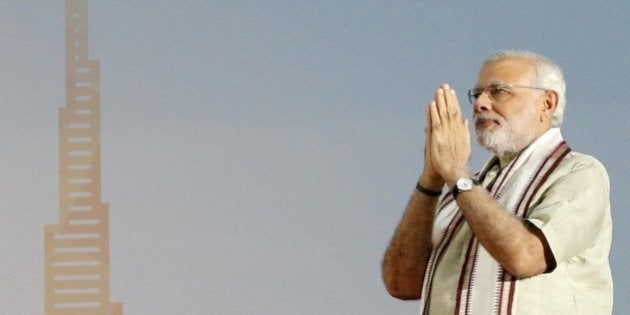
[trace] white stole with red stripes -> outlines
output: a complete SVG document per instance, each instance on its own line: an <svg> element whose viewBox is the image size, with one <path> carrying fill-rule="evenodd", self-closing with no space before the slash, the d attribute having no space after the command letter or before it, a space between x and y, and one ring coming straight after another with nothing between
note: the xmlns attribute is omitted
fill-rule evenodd
<svg viewBox="0 0 630 315"><path fill-rule="evenodd" d="M545 180L570 150L558 128L552 128L525 149L506 166L502 170L494 182L489 192L506 210L521 218L526 218L532 199ZM455 314L512 314L515 308L518 280L505 271L490 255L473 235L467 245L466 259L462 267L455 305ZM442 199L434 225L433 248L426 271L420 306L420 314L428 314L430 305L431 288L435 271L439 266L442 255L448 248L453 237L466 222L450 194ZM483 180L487 172L498 163L498 157L493 157L486 164L482 171L476 176L479 181Z"/></svg>

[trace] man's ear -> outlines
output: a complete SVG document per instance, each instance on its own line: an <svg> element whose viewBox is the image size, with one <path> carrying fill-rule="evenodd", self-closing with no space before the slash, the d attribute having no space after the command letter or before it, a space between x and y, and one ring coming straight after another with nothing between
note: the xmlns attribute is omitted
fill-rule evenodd
<svg viewBox="0 0 630 315"><path fill-rule="evenodd" d="M554 91L545 91L545 95L544 106L545 106L544 110L549 112L553 114L557 108L559 99L558 98L558 94Z"/></svg>
<svg viewBox="0 0 630 315"><path fill-rule="evenodd" d="M558 94L554 91L545 91L545 95L544 97L542 106L543 106L541 117L541 121L545 120L547 121L551 121L555 112L557 108L559 99L558 98Z"/></svg>

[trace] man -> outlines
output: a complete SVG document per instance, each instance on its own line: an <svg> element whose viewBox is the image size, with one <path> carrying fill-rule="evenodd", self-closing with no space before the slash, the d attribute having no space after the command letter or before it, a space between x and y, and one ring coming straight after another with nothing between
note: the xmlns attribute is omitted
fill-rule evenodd
<svg viewBox="0 0 630 315"><path fill-rule="evenodd" d="M446 84L439 88L427 111L428 123L425 142L425 165L415 190L385 254L383 265L383 278L390 295L402 299L420 299L420 314L610 314L612 310L612 280L608 258L612 236L608 175L602 164L593 157L571 151L560 132L565 103L565 84L560 68L547 59L532 52L503 51L489 57L482 66L476 86L467 94L474 107L474 122L478 143L495 154L481 171L473 176L468 167L471 150L468 121L464 119L454 90ZM448 187L448 193L439 198L444 185Z"/></svg>

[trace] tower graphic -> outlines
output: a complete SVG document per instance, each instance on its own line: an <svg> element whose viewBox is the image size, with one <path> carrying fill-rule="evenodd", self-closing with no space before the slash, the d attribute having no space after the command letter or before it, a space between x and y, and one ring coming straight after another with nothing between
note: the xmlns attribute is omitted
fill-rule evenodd
<svg viewBox="0 0 630 315"><path fill-rule="evenodd" d="M88 48L88 19L87 0L66 0L66 105L59 110L59 162L60 222L56 225L46 225L45 230L45 309L47 315L60 314L98 314L117 315L122 314L122 303L110 303L109 224L108 205L101 200L100 123L100 76L98 60L89 59Z"/></svg>

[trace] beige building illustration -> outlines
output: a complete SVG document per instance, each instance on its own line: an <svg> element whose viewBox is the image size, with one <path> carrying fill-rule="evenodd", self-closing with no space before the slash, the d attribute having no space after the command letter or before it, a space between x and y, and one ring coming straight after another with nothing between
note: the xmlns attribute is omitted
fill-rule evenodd
<svg viewBox="0 0 630 315"><path fill-rule="evenodd" d="M66 106L60 108L59 119L59 183L60 201L59 224L45 226L45 309L47 315L60 314L122 314L122 303L110 303L109 213L108 205L101 200L101 169L100 152L101 148L100 117L100 81L99 60L89 59L88 48L88 19L87 0L66 0Z"/></svg>

